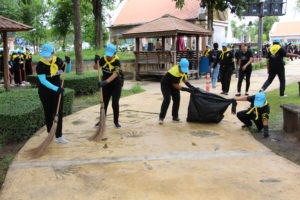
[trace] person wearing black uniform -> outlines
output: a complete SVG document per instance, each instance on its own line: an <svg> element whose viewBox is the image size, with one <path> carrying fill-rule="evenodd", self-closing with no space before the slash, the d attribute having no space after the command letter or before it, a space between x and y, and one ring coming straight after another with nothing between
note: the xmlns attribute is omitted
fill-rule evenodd
<svg viewBox="0 0 300 200"><path fill-rule="evenodd" d="M29 48L26 48L26 52L24 53L25 63L25 71L26 75L32 75L33 71L32 70L32 55Z"/></svg>
<svg viewBox="0 0 300 200"><path fill-rule="evenodd" d="M230 85L232 73L234 69L234 56L232 51L227 47L228 45L226 42L222 43L222 50L221 54L219 58L220 68L220 75L222 87L222 91L221 94L228 95L229 89L230 89Z"/></svg>
<svg viewBox="0 0 300 200"><path fill-rule="evenodd" d="M262 92L260 92L253 96L243 97L234 98L234 100L239 101L248 101L251 103L251 107L248 109L237 113L237 116L240 121L244 123L245 124L241 127L243 128L247 128L252 126L252 122L253 120L259 132L263 130L263 136L268 138L269 134L269 130L268 123L270 111L270 107L266 99L266 95Z"/></svg>
<svg viewBox="0 0 300 200"><path fill-rule="evenodd" d="M119 123L119 100L120 100L123 83L123 81L121 75L121 64L119 59L117 55L116 54L116 47L112 44L108 44L106 48L105 55L105 56L101 58L97 55L96 54L95 61L96 64L98 60L99 61L99 65L102 67L103 75L102 81L99 81L98 85L103 88L103 99L105 107L105 111L107 114L107 110L109 103L111 97L112 99L112 105L114 117L114 120L115 128L121 128L121 125Z"/></svg>
<svg viewBox="0 0 300 200"><path fill-rule="evenodd" d="M251 50L249 50L246 44L242 44L241 49L241 51L239 51L239 56L238 54L239 60L238 64L239 72L239 77L237 87L238 94L237 92L236 96L241 96L241 88L244 77L246 76L246 90L245 95L248 96L248 93L250 85L250 79L252 71L252 67L251 63L253 62L253 54Z"/></svg>
<svg viewBox="0 0 300 200"><path fill-rule="evenodd" d="M173 102L172 113L173 121L177 122L181 122L180 121L178 114L180 103L180 90L183 91L191 92L196 88L188 82L187 74L189 71L189 62L186 58L182 58L179 63L179 65L176 65L171 68L164 76L161 81L161 89L163 96L163 101L161 107L159 118L159 124L163 124L164 119L165 117L172 97ZM183 87L181 86L182 82L184 82L188 87L189 88Z"/></svg>
<svg viewBox="0 0 300 200"><path fill-rule="evenodd" d="M273 44L271 47L267 57L267 62L268 74L269 74L268 78L263 85L260 91L264 92L273 81L276 75L278 76L280 83L280 97L286 97L288 96L284 94L285 90L285 70L284 65L285 67L284 57L300 57L300 56L296 54L286 53L286 52L280 45L280 39L275 39L273 40Z"/></svg>
<svg viewBox="0 0 300 200"><path fill-rule="evenodd" d="M212 71L211 74L212 72L211 80L212 78L212 88L216 88L217 81L218 81L220 66L218 62L218 60L221 54L221 52L218 48L218 43L214 43L213 46L213 51L212 49L209 53L209 59L210 67Z"/></svg>
<svg viewBox="0 0 300 200"><path fill-rule="evenodd" d="M50 132L56 112L58 104L59 95L62 95L58 117L57 127L56 132L56 137L55 141L61 143L68 143L68 140L62 138L62 129L63 107L63 97L64 89L60 87L61 83L60 75L65 69L65 65L62 59L58 57L54 56L54 50L52 46L48 44L44 44L41 48L40 56L42 57L37 64L36 71L38 76L39 82L38 93L43 106L46 124L48 133Z"/></svg>
<svg viewBox="0 0 300 200"><path fill-rule="evenodd" d="M13 64L13 68L14 80L16 86L24 86L26 85L22 83L22 73L21 71L23 66L22 59L18 51L14 51L11 58Z"/></svg>

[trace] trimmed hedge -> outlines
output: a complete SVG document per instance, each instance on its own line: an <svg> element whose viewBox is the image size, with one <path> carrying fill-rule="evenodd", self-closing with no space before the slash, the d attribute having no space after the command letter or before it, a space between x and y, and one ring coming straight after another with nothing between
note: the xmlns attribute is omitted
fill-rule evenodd
<svg viewBox="0 0 300 200"><path fill-rule="evenodd" d="M0 93L6 92L5 91L5 89L4 88L0 88Z"/></svg>
<svg viewBox="0 0 300 200"><path fill-rule="evenodd" d="M65 79L64 88L68 88L76 90L75 91L75 95L83 95L92 94L98 91L98 87L97 85L98 79L98 75L96 71L88 71L90 72L85 72L85 73L81 75L77 75L73 72L65 75ZM31 83L33 86L37 86L39 81L36 75L32 75L27 77L27 81Z"/></svg>
<svg viewBox="0 0 300 200"><path fill-rule="evenodd" d="M23 90L16 90L9 92L1 93L0 96L0 135L0 143L9 142L20 141L24 140L28 138L32 135L40 128L45 124L44 119L44 114L43 110L42 105L39 98L37 89L27 89ZM74 90L66 89L64 95L64 110L63 108L64 115L69 115L72 111L72 107L74 95Z"/></svg>

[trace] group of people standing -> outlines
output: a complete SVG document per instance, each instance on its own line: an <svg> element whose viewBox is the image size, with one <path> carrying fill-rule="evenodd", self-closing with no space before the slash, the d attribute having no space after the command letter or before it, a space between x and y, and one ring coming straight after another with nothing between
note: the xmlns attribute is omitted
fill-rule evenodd
<svg viewBox="0 0 300 200"><path fill-rule="evenodd" d="M9 60L9 79L11 85L14 82L11 80L15 80L14 81L15 86L24 86L29 83L27 82L26 81L26 76L28 75L32 75L33 72L32 67L32 55L29 48L26 48L26 50L24 53L22 50L14 51L12 53ZM0 54L0 79L2 79L4 72L3 52L1 49Z"/></svg>

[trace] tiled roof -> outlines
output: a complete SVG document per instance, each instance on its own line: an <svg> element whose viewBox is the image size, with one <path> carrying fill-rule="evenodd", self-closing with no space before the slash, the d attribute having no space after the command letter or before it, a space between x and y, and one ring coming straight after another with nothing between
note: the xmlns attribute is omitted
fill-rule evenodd
<svg viewBox="0 0 300 200"><path fill-rule="evenodd" d="M279 22L274 24L273 26L274 26L271 31L270 34L272 37L289 36L299 36L300 34L300 21L294 21L290 22Z"/></svg>
<svg viewBox="0 0 300 200"><path fill-rule="evenodd" d="M33 29L33 27L20 23L10 19L6 18L2 16L0 16L0 31L14 32L21 31L27 31Z"/></svg>
<svg viewBox="0 0 300 200"><path fill-rule="evenodd" d="M185 34L192 35L209 35L212 33L211 32L199 26L181 19L175 17L170 15L165 15L160 18L144 24L133 28L123 34L123 36L128 38L139 37L139 36L144 37L166 36Z"/></svg>
<svg viewBox="0 0 300 200"><path fill-rule="evenodd" d="M176 8L175 1L171 0L128 0L125 4L119 14L112 26L124 25L135 24L140 24L148 22L158 18L166 14L169 14L181 19L197 19L200 8L200 0L185 0L185 6L181 9Z"/></svg>

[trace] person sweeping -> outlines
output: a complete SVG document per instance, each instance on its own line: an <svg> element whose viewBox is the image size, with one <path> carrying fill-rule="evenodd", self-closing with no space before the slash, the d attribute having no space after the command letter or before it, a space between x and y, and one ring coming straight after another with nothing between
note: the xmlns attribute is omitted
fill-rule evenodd
<svg viewBox="0 0 300 200"><path fill-rule="evenodd" d="M119 100L120 100L123 83L122 73L121 68L121 64L119 58L116 54L116 46L112 44L108 44L105 51L105 56L101 58L97 54L95 58L95 63L99 62L99 64L102 69L103 75L102 80L98 82L98 86L103 89L103 98L105 109L105 113L107 113L107 109L109 104L110 99L112 98L112 105L114 118L114 122L115 128L121 128L121 125L119 123ZM99 123L95 124L99 126Z"/></svg>
<svg viewBox="0 0 300 200"><path fill-rule="evenodd" d="M244 97L238 97L234 98L234 100L239 101L249 101L251 104L250 108L246 110L241 111L237 113L237 116L240 121L244 123L245 124L241 127L243 128L247 128L252 126L252 121L254 122L256 126L258 131L261 132L263 129L263 137L265 138L269 136L269 128L268 123L270 111L270 107L267 101L266 96L263 92L260 92L256 94L256 95Z"/></svg>
<svg viewBox="0 0 300 200"><path fill-rule="evenodd" d="M60 77L61 73L65 70L65 65L62 59L58 57L54 56L54 51L53 47L49 44L44 44L41 48L40 56L42 57L37 64L36 71L38 76L39 82L38 93L43 106L46 124L48 133L50 132L57 109L60 93L63 97L64 90L61 86L61 81ZM63 99L61 98L59 110L58 115L57 128L55 133L56 137L55 141L61 143L68 143L68 140L62 137L62 132L63 110Z"/></svg>
<svg viewBox="0 0 300 200"><path fill-rule="evenodd" d="M173 121L177 122L181 122L178 116L178 114L180 103L180 90L183 91L192 92L196 88L190 84L188 80L187 74L189 71L189 62L186 58L182 58L179 63L179 65L176 65L171 68L164 76L161 81L161 89L163 96L163 101L161 107L159 118L159 124L163 124L172 96L173 102L172 113ZM183 81L188 87L181 87Z"/></svg>

